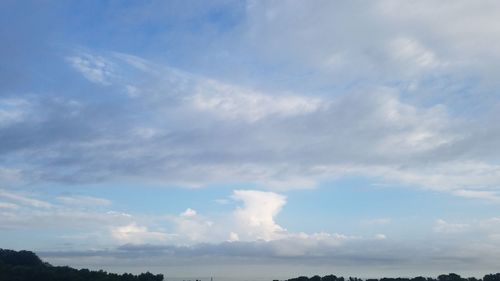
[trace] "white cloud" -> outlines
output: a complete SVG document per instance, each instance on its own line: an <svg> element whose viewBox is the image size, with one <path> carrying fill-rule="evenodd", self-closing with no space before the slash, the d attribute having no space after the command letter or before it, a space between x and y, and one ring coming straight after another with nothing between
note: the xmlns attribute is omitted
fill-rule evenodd
<svg viewBox="0 0 500 281"><path fill-rule="evenodd" d="M4 198L10 200L11 200L19 204L26 205L37 208L51 208L52 204L49 203L44 201L32 198L29 196L11 192L4 190L0 190L0 198Z"/></svg>
<svg viewBox="0 0 500 281"><path fill-rule="evenodd" d="M107 206L112 204L112 202L111 201L107 199L81 195L75 195L71 196L61 196L57 197L57 200L67 205L86 206Z"/></svg>
<svg viewBox="0 0 500 281"><path fill-rule="evenodd" d="M17 98L15 99L0 99L0 128L20 122L24 120L29 113L30 107L30 103L26 100Z"/></svg>
<svg viewBox="0 0 500 281"><path fill-rule="evenodd" d="M469 224L457 223L451 223L444 221L446 220L438 219L435 223L433 230L438 233L460 233L469 230L470 226Z"/></svg>
<svg viewBox="0 0 500 281"><path fill-rule="evenodd" d="M189 208L184 211L184 212L179 215L182 217L193 217L197 215L197 212L194 210L190 208Z"/></svg>
<svg viewBox="0 0 500 281"><path fill-rule="evenodd" d="M168 235L164 233L160 232L151 231L145 226L139 226L134 222L127 225L112 228L111 232L112 236L116 239L121 243L133 243L137 244L148 243L153 243L164 242L168 240Z"/></svg>
<svg viewBox="0 0 500 281"><path fill-rule="evenodd" d="M0 209L18 209L19 207L18 205L11 203L4 202L0 202Z"/></svg>
<svg viewBox="0 0 500 281"><path fill-rule="evenodd" d="M473 190L467 190L459 189L453 191L453 194L463 197L467 198L478 199L487 200L495 202L500 202L500 194L497 192L493 191Z"/></svg>
<svg viewBox="0 0 500 281"><path fill-rule="evenodd" d="M202 216L198 215L196 211L190 208L189 208L177 216L170 219L175 225L175 231L178 240L183 243L204 242L212 241L219 238L220 239L217 235L216 230L214 230L214 222L211 220Z"/></svg>
<svg viewBox="0 0 500 281"><path fill-rule="evenodd" d="M240 239L238 234L234 232L230 232L229 235L229 239L227 240L232 242L236 241L239 241Z"/></svg>
<svg viewBox="0 0 500 281"><path fill-rule="evenodd" d="M404 167L398 168L380 167L380 171L374 168L373 174L380 174L387 179L411 185L417 185L425 188L444 192L448 192L456 196L474 199L480 199L498 202L500 198L497 184L500 179L500 167L496 165L482 162L468 161L455 161L429 165L423 165L412 168Z"/></svg>
<svg viewBox="0 0 500 281"><path fill-rule="evenodd" d="M122 255L127 247L142 249L136 254L146 254L154 252L155 256L190 257L188 258L209 257L270 258L278 260L285 258L304 259L315 259L325 261L348 261L352 258L361 256L374 262L392 260L405 260L409 259L423 261L429 258L450 257L466 257L475 260L487 253L488 256L500 250L497 245L500 226L500 219L494 218L465 222L456 222L452 223L442 219L436 220L432 230L437 234L436 239L420 244L416 242L401 244L381 233L368 236L321 232L315 233L291 232L284 229L275 219L286 203L286 198L282 194L253 190L235 190L231 198L243 205L235 208L233 213L227 216L211 218L203 216L190 207L167 221L173 222L174 232L166 232L163 223L165 217L137 216L115 211L93 212L79 208L75 203L72 207L53 204L52 208L33 211L31 206L20 205L14 208L0 204L0 226L9 228L20 227L38 231L50 229L79 230L77 235L65 235L65 239L87 248L93 245L101 245L107 248L111 245L124 244L131 244L119 251ZM368 221L369 223L384 224L390 221L387 217ZM415 247L422 250L416 252L407 250ZM461 238L457 240L449 240L450 237ZM476 243L477 238L481 240L480 244ZM36 200L33 194L30 199ZM464 244L463 241L472 241Z"/></svg>
<svg viewBox="0 0 500 281"><path fill-rule="evenodd" d="M94 83L105 85L111 85L110 79L113 78L114 74L112 63L103 57L82 52L75 56L68 57L67 61L87 79Z"/></svg>
<svg viewBox="0 0 500 281"><path fill-rule="evenodd" d="M105 245L116 244L109 232L109 228L118 227L133 223L135 218L132 215L105 209L109 206L107 201L97 200L93 197L79 197L49 198L50 202L38 199L39 195L35 193L27 194L19 192L0 190L0 197L11 202L0 202L0 229L8 229L14 233L26 231L37 232L48 232L65 233L66 237L80 237L78 243L81 243L83 248L94 247ZM97 206L102 207L95 210L91 208ZM76 242L70 239L69 244Z"/></svg>
<svg viewBox="0 0 500 281"><path fill-rule="evenodd" d="M284 235L286 230L276 223L274 219L277 214L279 213L286 202L286 198L282 195L276 193L251 190L235 190L232 196L233 199L243 202L243 207L238 207L234 214L239 227L243 233L238 233L239 237L249 239L261 239L266 241L278 239Z"/></svg>
<svg viewBox="0 0 500 281"><path fill-rule="evenodd" d="M281 96L272 96L243 88L225 84L211 80L207 80L200 85L199 92L193 96L192 101L195 108L204 111L208 111L223 118L236 119L242 119L250 122L254 122L270 116L283 117L305 114L313 112L325 106L325 102L317 98L308 98L295 95Z"/></svg>
<svg viewBox="0 0 500 281"><path fill-rule="evenodd" d="M414 39L406 38L395 38L390 44L390 51L395 59L401 61L401 63L409 65L409 67L415 66L423 68L430 68L438 66L441 64L436 57L436 55L430 50L426 48Z"/></svg>

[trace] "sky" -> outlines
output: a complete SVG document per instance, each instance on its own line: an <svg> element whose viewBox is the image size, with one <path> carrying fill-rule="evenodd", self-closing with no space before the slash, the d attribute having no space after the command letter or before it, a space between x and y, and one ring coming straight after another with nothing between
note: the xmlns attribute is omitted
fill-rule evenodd
<svg viewBox="0 0 500 281"><path fill-rule="evenodd" d="M124 272L152 271L172 278L217 276L218 280L265 280L319 274L365 277L435 275L451 272L478 277L498 270L500 259L500 83L500 1L398 1L394 0L356 1L116 1L25 1L3 0L0 9L0 248L32 250L52 264Z"/></svg>

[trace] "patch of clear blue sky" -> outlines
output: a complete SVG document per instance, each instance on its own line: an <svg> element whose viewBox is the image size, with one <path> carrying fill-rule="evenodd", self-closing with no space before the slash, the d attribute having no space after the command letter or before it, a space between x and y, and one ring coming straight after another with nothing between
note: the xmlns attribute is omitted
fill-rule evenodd
<svg viewBox="0 0 500 281"><path fill-rule="evenodd" d="M287 208L279 219L282 224L292 231L300 231L300 229L308 229L312 231L319 231L345 233L358 235L363 234L368 230L374 234L377 232L387 234L403 235L407 232L427 232L432 230L432 225L436 219L444 219L452 221L457 221L495 216L500 209L497 205L479 200L466 199L432 191L393 185L378 185L379 181L361 177L347 177L335 181L325 182L316 190L312 191L302 190L287 192L288 200ZM376 219L389 219L390 223L383 225L370 224L369 222Z"/></svg>
<svg viewBox="0 0 500 281"><path fill-rule="evenodd" d="M65 15L63 31L65 36L71 42L88 46L99 49L112 49L116 51L131 52L135 54L143 54L150 53L158 55L169 60L182 59L186 56L168 56L186 52L193 52L203 50L203 44L207 37L230 31L241 22L244 18L245 1L214 1L210 3L195 1L77 1L70 4L61 4L60 14Z"/></svg>

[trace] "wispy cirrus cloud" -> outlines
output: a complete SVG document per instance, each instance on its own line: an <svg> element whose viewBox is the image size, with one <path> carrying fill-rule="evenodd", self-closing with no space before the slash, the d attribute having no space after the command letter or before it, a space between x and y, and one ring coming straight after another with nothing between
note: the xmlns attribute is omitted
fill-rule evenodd
<svg viewBox="0 0 500 281"><path fill-rule="evenodd" d="M7 191L8 190L0 190L0 197L5 199L10 200L19 204L26 205L31 207L40 208L51 208L52 206L53 205L48 202L44 201L33 198L32 197L28 195L24 195Z"/></svg>
<svg viewBox="0 0 500 281"><path fill-rule="evenodd" d="M104 206L111 205L112 203L110 200L106 199L89 196L79 195L73 195L69 196L60 196L56 199L64 204L71 205L77 205Z"/></svg>

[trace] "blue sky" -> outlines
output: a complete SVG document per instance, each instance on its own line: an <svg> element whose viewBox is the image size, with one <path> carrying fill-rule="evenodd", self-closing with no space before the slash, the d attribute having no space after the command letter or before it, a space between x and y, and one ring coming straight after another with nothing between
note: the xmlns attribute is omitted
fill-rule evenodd
<svg viewBox="0 0 500 281"><path fill-rule="evenodd" d="M478 276L495 271L500 257L500 181L498 73L500 66L498 3L490 1L303 1L1 1L0 10L0 248L31 249L52 263L120 271L159 271L170 277L207 277L265 279L329 273L364 277L430 275L449 272Z"/></svg>

